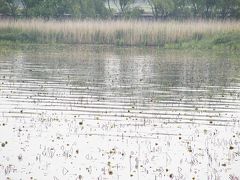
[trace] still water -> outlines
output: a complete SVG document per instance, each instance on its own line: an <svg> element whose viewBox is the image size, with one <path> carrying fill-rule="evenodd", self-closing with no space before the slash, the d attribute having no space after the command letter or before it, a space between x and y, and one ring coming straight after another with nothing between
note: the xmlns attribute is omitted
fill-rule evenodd
<svg viewBox="0 0 240 180"><path fill-rule="evenodd" d="M6 179L73 180L77 179L90 180L142 180L183 179L216 180L237 179L240 175L240 59L224 53L196 52L133 48L93 47L95 46L79 47L36 47L30 50L16 50L0 55L0 179Z"/></svg>

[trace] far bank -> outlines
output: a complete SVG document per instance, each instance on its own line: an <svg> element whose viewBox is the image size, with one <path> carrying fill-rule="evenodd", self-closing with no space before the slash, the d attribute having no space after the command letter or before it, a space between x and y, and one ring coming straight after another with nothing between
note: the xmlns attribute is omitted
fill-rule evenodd
<svg viewBox="0 0 240 180"><path fill-rule="evenodd" d="M76 21L46 21L38 19L36 20L20 20L16 21L4 20L0 22L0 38L1 44L7 44L11 43L18 44L22 43L27 44L31 43L40 44L82 44L105 45L128 46L152 46L171 49L193 49L197 48L202 49L210 49L221 48L233 50L240 50L240 21L221 21L213 20L209 21L203 20L181 21L128 21L124 20L118 21L98 21L94 20Z"/></svg>

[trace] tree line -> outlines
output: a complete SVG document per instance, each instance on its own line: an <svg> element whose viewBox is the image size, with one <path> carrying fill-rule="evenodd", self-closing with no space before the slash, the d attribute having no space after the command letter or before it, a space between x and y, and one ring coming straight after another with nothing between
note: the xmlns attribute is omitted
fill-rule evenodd
<svg viewBox="0 0 240 180"><path fill-rule="evenodd" d="M157 19L162 18L182 19L189 18L219 18L224 19L229 18L240 19L240 0L0 0L0 14L8 15L14 17L19 17L31 18L35 17L40 18L60 18L68 16L72 18L100 18L98 19L110 18L117 14L123 18L138 18L147 11L142 7L150 7L152 16ZM143 6L137 6L140 2Z"/></svg>

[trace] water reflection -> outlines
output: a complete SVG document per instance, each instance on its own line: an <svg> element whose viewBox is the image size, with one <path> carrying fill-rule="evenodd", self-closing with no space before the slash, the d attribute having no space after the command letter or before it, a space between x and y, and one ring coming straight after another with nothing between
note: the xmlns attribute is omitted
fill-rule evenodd
<svg viewBox="0 0 240 180"><path fill-rule="evenodd" d="M239 177L238 167L240 166L239 152L240 146L239 141L240 135L239 128L240 106L240 62L238 58L225 54L216 55L212 53L173 51L162 51L153 49L98 47L90 46L88 47L66 47L62 49L57 49L40 47L33 50L16 51L8 55L0 55L0 142L2 146L0 150L0 176L4 177L30 179L142 179L225 179Z"/></svg>

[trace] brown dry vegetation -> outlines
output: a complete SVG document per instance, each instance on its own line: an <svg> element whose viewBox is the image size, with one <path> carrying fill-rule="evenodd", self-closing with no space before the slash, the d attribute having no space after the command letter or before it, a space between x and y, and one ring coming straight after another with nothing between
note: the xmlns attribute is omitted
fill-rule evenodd
<svg viewBox="0 0 240 180"><path fill-rule="evenodd" d="M210 37L214 35L235 32L240 32L240 21L213 21L215 20L208 21L204 20L192 21L182 21L184 22L176 21L125 21L121 20L115 21L96 21L92 20L80 21L46 21L36 19L38 20L20 20L16 21L4 20L0 21L0 40L22 41L44 43L65 43L88 44L106 44L129 45L139 45L158 46L162 46L167 43L172 43L185 42L193 40L200 40L206 37Z"/></svg>

